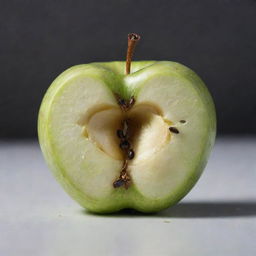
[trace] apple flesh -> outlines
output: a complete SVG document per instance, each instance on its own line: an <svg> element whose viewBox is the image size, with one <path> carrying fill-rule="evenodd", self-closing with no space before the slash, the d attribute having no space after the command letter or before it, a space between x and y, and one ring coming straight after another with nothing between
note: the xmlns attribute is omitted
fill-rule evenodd
<svg viewBox="0 0 256 256"><path fill-rule="evenodd" d="M132 63L131 75L124 75L125 62L116 62L87 64L75 66L67 70L57 77L48 90L44 98L39 112L38 129L40 145L47 163L57 179L68 193L81 205L90 211L102 213L117 211L124 208L132 208L142 212L155 212L171 206L180 200L195 184L206 164L209 154L214 142L216 130L216 120L214 104L208 91L201 79L190 69L178 63L166 61L141 61ZM117 130L122 130L124 121L128 123L129 142L134 153L134 157L127 162L127 173L130 179L129 187L122 186L114 188L113 183L117 181L124 164L125 155L120 146L120 139L117 135ZM123 111L118 103L116 95L121 99L129 101L133 96L135 101L132 107L127 111Z"/></svg>

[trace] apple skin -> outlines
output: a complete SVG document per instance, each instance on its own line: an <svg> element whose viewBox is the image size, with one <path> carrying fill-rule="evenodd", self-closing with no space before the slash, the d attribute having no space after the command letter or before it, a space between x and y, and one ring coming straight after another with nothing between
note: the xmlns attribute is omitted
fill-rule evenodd
<svg viewBox="0 0 256 256"><path fill-rule="evenodd" d="M207 162L208 157L215 140L216 130L216 116L214 104L210 94L203 82L195 72L183 65L175 62L165 61L137 61L132 63L132 69L129 75L124 75L125 66L125 62L119 61L104 63L93 63L74 66L66 70L55 79L47 91L42 102L39 113L38 124L38 130L39 142L45 159L50 169L59 183L61 184L66 192L83 207L92 212L101 213L109 213L118 211L124 208L130 208L147 213L157 212L175 204L187 194L195 184L199 178ZM49 128L49 115L54 98L65 84L65 82L73 77L84 75L92 77L99 80L103 80L113 93L118 93L122 98L127 99L132 95L136 96L139 92L141 87L140 81L154 76L165 75L174 75L182 79L186 79L197 91L205 105L209 118L206 125L208 130L207 134L201 138L205 143L199 158L194 160L197 162L191 166L191 171L179 188L167 197L154 200L150 200L146 198L138 191L136 187L132 186L127 190L123 189L115 189L109 198L96 199L89 197L80 191L65 174L65 168L63 165L52 141L52 135ZM124 81L131 78L139 84L127 87Z"/></svg>

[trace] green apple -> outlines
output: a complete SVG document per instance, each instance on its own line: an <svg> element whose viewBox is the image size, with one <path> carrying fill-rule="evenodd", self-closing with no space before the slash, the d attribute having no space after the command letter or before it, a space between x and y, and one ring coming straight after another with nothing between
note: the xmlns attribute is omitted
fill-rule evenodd
<svg viewBox="0 0 256 256"><path fill-rule="evenodd" d="M130 74L125 75L125 62L118 61L106 63L94 63L74 66L59 75L48 89L40 108L38 124L38 131L41 148L47 163L55 176L69 195L89 211L103 213L117 211L124 208L132 208L142 212L155 212L168 207L179 201L195 184L206 164L209 154L214 142L216 130L216 120L214 104L206 87L200 78L190 69L178 63L167 61L140 61L132 63Z"/></svg>

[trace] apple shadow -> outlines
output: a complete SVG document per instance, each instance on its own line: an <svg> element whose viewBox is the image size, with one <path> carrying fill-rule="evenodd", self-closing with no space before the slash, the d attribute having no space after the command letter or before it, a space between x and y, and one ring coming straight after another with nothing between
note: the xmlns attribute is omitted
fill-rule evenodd
<svg viewBox="0 0 256 256"><path fill-rule="evenodd" d="M220 202L182 202L172 207L157 213L149 214L141 213L135 210L131 209L125 209L113 214L103 214L105 215L91 213L85 210L82 212L87 215L101 216L104 217L138 217L161 218L214 218L237 217L241 217L256 216L256 202L245 201L237 202L220 201Z"/></svg>
<svg viewBox="0 0 256 256"><path fill-rule="evenodd" d="M186 218L212 218L235 217L241 217L256 216L256 202L185 202L177 205L171 208L165 210L157 214L163 217Z"/></svg>

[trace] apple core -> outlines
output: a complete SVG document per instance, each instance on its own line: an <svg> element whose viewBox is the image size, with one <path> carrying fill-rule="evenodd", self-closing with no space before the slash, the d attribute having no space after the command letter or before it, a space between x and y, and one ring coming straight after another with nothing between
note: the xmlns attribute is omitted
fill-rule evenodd
<svg viewBox="0 0 256 256"><path fill-rule="evenodd" d="M123 161L123 165L120 171L120 176L117 181L121 180L124 173L127 180L129 177L129 182L120 182L117 184L122 184L127 189L131 183L131 179L129 173L129 167L135 165L139 162L145 160L150 157L161 149L161 147L171 139L171 133L177 133L177 128L171 126L172 122L163 118L160 108L151 103L143 104L137 104L133 106L136 100L132 100L133 104L128 105L125 107L119 102L126 102L120 98L116 101L120 106L110 108L106 107L101 109L89 110L90 115L86 120L83 116L82 120L78 120L78 124L82 126L84 136L89 139L102 151L114 159L121 160ZM115 186L115 180L114 182L114 187L121 187L119 186Z"/></svg>

